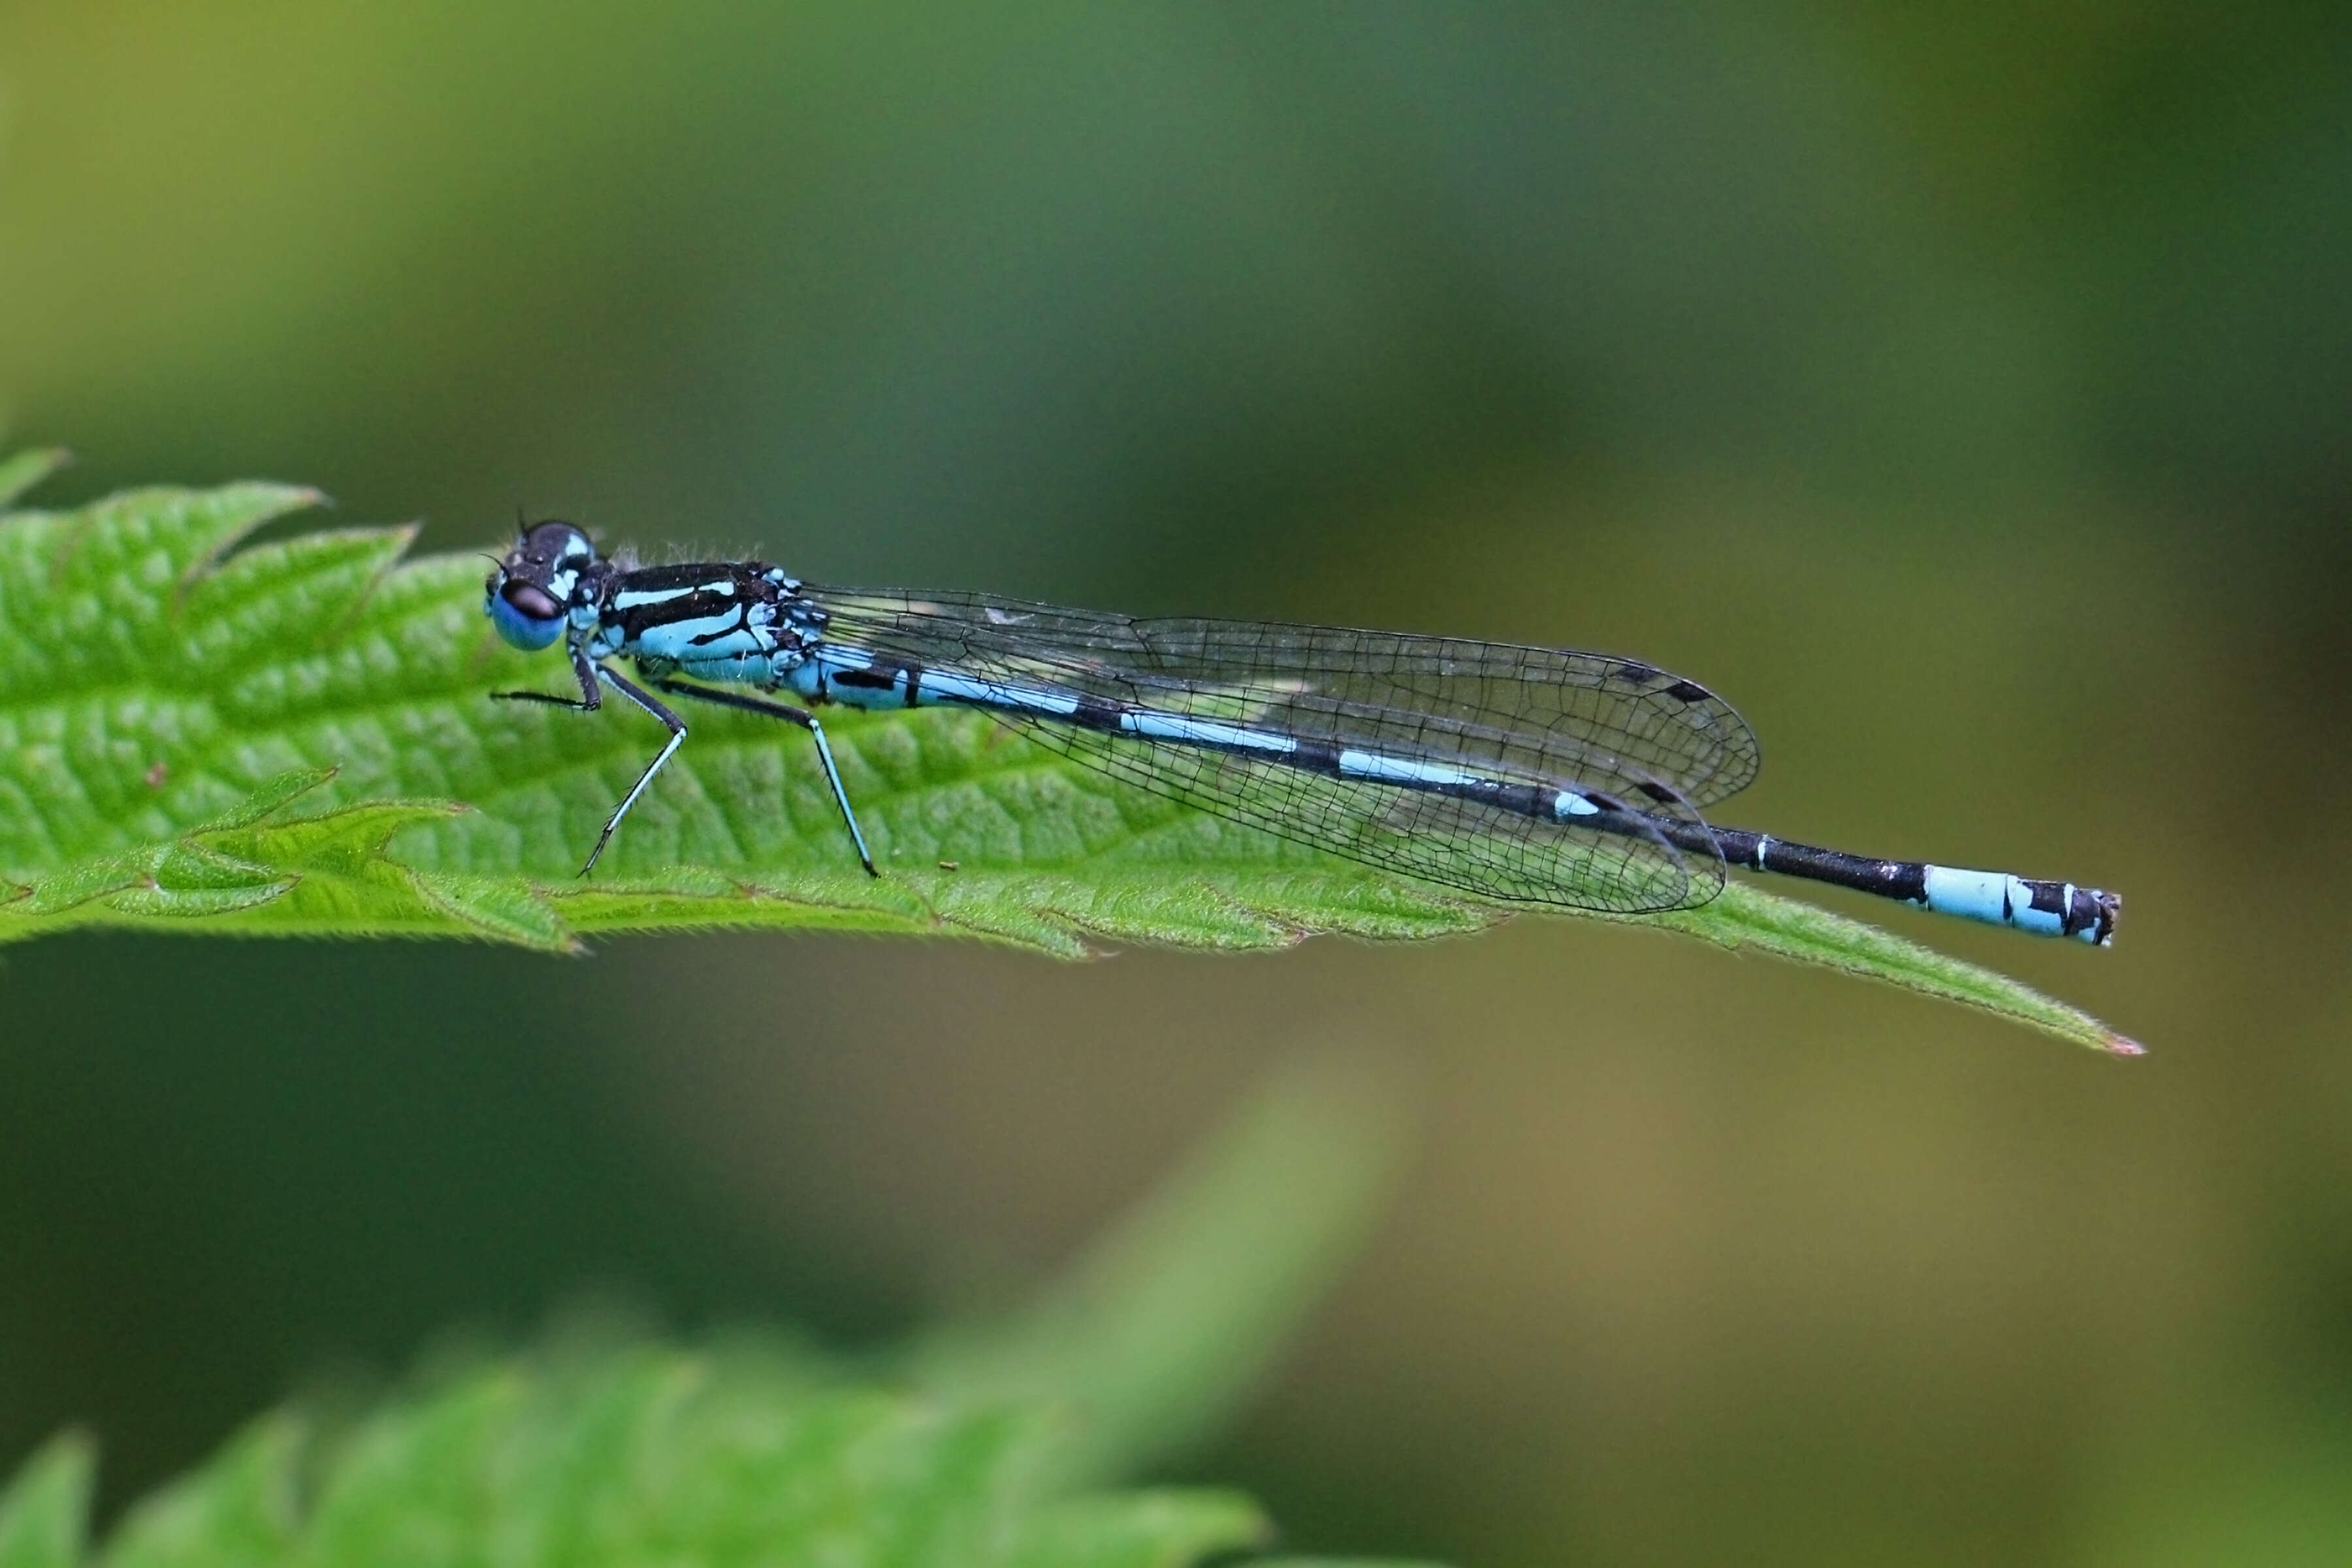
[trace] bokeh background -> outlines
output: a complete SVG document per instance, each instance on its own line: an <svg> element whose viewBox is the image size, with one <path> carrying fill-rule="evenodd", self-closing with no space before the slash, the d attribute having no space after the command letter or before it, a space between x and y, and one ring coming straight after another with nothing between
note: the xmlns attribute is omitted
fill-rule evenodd
<svg viewBox="0 0 2352 1568"><path fill-rule="evenodd" d="M1376 1240L1240 1422L1177 1473L1255 1490L1304 1547L1530 1563L2343 1562L2352 1548L2352 10L2316 5L1822 1L1530 7L14 4L0 14L0 412L13 438L77 448L59 501L134 482L271 476L324 486L350 521L426 520L426 549L496 544L520 505L640 541L759 550L817 579L965 586L1132 610L1315 618L1633 652L1724 690L1765 737L1769 766L1729 821L1823 842L2095 881L2129 899L2112 953L1867 912L2090 1007L2155 1052L2121 1064L1912 997L1628 930L1531 919L1474 940L1232 959L1137 952L1079 967L976 946L766 936L621 941L580 962L449 946L268 946L80 936L0 959L0 1467L68 1420L103 1437L109 1498L131 1496L321 1369L398 1366L452 1322L517 1333L580 1292L620 1291L676 1323L782 1320L854 1345L1045 1277L1279 1060L1318 1051L1376 1065L1423 1111L1419 1154Z"/></svg>

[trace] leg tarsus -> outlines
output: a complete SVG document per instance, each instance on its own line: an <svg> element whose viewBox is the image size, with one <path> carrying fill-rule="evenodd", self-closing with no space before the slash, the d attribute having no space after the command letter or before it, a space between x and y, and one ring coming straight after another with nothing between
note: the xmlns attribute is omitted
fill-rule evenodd
<svg viewBox="0 0 2352 1568"><path fill-rule="evenodd" d="M573 711L593 711L593 706L577 699L535 691L505 691L487 694L493 700L532 702L562 707Z"/></svg>
<svg viewBox="0 0 2352 1568"><path fill-rule="evenodd" d="M850 804L823 727L813 716L808 727L814 741L822 765L864 868L870 877L879 878L879 874Z"/></svg>
<svg viewBox="0 0 2352 1568"><path fill-rule="evenodd" d="M585 712L597 711L601 706L601 693L596 683L601 667L587 657L583 650L573 644L570 650L574 673L580 685L580 696L575 699L536 691L509 691L488 693L491 699L532 702Z"/></svg>

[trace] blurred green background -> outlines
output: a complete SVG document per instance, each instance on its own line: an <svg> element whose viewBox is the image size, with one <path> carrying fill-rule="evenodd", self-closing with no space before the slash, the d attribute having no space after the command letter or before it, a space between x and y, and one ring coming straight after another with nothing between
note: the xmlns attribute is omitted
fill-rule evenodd
<svg viewBox="0 0 2352 1568"><path fill-rule="evenodd" d="M453 1322L517 1333L581 1291L621 1291L681 1324L780 1318L854 1345L1044 1277L1279 1059L1333 1050L1391 1075L1423 1110L1420 1154L1376 1242L1240 1424L1178 1472L1255 1490L1302 1547L1532 1563L2340 1562L2352 1552L2352 918L2333 889L2352 866L2352 12L2337 5L2069 3L983 8L15 4L0 14L0 412L13 438L79 449L54 502L134 482L271 476L322 485L354 522L425 517L427 549L498 544L520 505L641 542L758 551L819 580L965 586L1124 609L1316 618L1637 653L1726 692L1764 736L1770 766L1727 821L1841 846L2074 877L2127 894L2112 953L1863 911L2083 1003L2156 1051L2122 1065L1918 998L1625 930L1541 919L1422 948L1321 943L1271 959L1137 953L1079 967L970 946L753 937L620 942L581 962L453 946L264 945L82 936L0 956L0 1462L68 1420L100 1432L117 1501L195 1458L242 1416L323 1370L396 1366Z"/></svg>

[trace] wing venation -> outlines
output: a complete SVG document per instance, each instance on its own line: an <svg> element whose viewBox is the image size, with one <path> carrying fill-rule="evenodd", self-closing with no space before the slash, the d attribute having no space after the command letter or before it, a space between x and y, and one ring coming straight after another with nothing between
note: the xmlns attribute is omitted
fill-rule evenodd
<svg viewBox="0 0 2352 1568"><path fill-rule="evenodd" d="M997 716L1054 750L1110 776L1285 837L1488 897L1633 914L1705 903L1722 887L1721 860L1681 852L1643 823L1643 816L1698 823L1699 809L1744 787L1759 765L1755 737L1733 709L1702 687L1643 664L1597 653L1328 627L1192 619L1139 620L975 594L809 588L828 616L826 638L915 664L1062 690L1124 706L1272 727L1308 742L1475 767L1513 782L1590 789L1635 803L1639 811L1610 816L1611 831L1502 810L1477 800L1333 776L1240 753L1180 745L1013 715Z"/></svg>

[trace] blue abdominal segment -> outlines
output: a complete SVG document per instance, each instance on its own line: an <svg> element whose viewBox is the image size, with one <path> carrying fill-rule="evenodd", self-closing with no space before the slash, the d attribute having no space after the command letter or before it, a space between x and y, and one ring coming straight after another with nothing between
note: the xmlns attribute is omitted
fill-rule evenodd
<svg viewBox="0 0 2352 1568"><path fill-rule="evenodd" d="M2096 890L2078 889L2070 883L2033 881L2004 873L1963 870L1930 864L1923 866L1921 904L1928 910L2013 927L2034 935L2071 936L2102 945L2112 936L2112 918L2101 919Z"/></svg>

